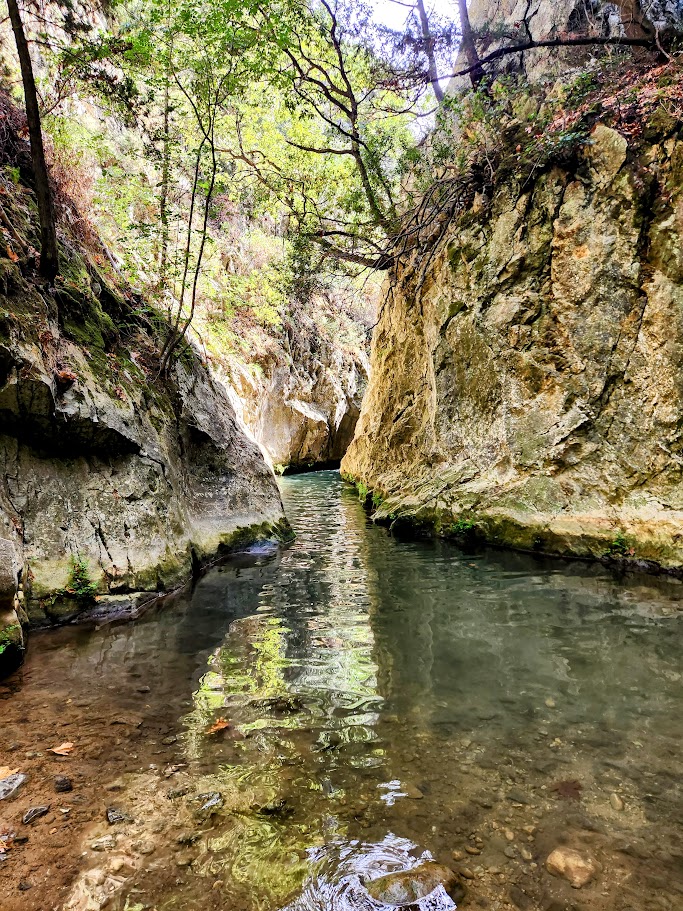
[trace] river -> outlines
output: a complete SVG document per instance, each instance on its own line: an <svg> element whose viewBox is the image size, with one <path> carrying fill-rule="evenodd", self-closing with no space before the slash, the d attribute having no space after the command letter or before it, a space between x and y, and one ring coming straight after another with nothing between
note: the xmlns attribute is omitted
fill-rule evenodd
<svg viewBox="0 0 683 911"><path fill-rule="evenodd" d="M399 542L368 521L355 495L333 471L282 479L283 498L297 541L282 553L264 547L207 572L192 589L165 599L135 622L91 623L33 635L27 665L0 690L1 766L29 775L20 798L0 803L0 827L11 847L0 864L1 911L56 908L203 911L345 911L380 908L366 894L363 881L434 858L461 873L468 890L462 908L601 911L683 908L681 582L630 575L619 579L600 567L493 551L466 553L444 542ZM572 847L595 866L594 879L580 890L546 871L545 860L556 847ZM49 805L49 813L24 827L19 816L34 804ZM54 776L69 776L73 791L54 793ZM441 909L454 906L445 895L419 907ZM62 757L48 750L63 743L74 744Z"/></svg>

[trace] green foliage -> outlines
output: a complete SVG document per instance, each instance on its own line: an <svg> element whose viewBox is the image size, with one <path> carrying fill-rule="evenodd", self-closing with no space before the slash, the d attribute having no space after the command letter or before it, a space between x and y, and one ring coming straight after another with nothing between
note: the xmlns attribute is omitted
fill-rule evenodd
<svg viewBox="0 0 683 911"><path fill-rule="evenodd" d="M625 534L621 531L618 531L608 548L607 553L608 556L632 556L634 552Z"/></svg>
<svg viewBox="0 0 683 911"><path fill-rule="evenodd" d="M476 529L476 525L475 520L461 517L446 528L446 537L467 538L472 536Z"/></svg>
<svg viewBox="0 0 683 911"><path fill-rule="evenodd" d="M21 628L19 623L7 625L3 630L0 631L0 655L2 655L5 651L16 643L17 636Z"/></svg>
<svg viewBox="0 0 683 911"><path fill-rule="evenodd" d="M91 578L88 564L85 559L78 555L72 555L70 558L70 570L68 583L64 593L82 603L87 603L93 601L97 592L97 585Z"/></svg>
<svg viewBox="0 0 683 911"><path fill-rule="evenodd" d="M355 484L358 494L360 500L365 503L369 494L369 490L367 486L364 482L360 481L356 481Z"/></svg>
<svg viewBox="0 0 683 911"><path fill-rule="evenodd" d="M374 510L377 510L382 504L384 500L381 494L377 492L373 492L372 497L372 505Z"/></svg>

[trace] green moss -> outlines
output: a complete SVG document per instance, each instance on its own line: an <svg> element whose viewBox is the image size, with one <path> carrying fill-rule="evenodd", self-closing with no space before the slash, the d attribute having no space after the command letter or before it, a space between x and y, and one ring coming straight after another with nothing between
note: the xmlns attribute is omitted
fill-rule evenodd
<svg viewBox="0 0 683 911"><path fill-rule="evenodd" d="M21 627L19 623L14 623L7 626L2 630L0 632L0 656L9 648L15 646L20 645L21 635Z"/></svg>

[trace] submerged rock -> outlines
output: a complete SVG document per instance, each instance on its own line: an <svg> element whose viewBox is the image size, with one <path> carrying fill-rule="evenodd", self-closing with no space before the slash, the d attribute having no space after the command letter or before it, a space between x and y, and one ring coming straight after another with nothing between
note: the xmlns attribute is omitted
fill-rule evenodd
<svg viewBox="0 0 683 911"><path fill-rule="evenodd" d="M564 878L575 888L581 888L591 881L598 872L598 868L594 861L581 855L578 851L565 847L558 847L550 854L546 861L546 869L552 874Z"/></svg>
<svg viewBox="0 0 683 911"><path fill-rule="evenodd" d="M409 870L392 873L364 883L367 892L376 901L396 907L408 906L428 896L441 886L449 897L456 903L464 898L465 890L457 874L447 867L435 862L425 862Z"/></svg>

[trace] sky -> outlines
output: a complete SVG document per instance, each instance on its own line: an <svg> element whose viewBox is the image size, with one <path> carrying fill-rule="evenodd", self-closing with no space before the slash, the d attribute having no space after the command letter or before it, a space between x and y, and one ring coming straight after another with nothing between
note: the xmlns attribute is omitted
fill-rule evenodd
<svg viewBox="0 0 683 911"><path fill-rule="evenodd" d="M394 28L399 29L404 23L410 10L403 6L388 0L374 0L376 18L384 24ZM428 12L433 10L441 14L457 19L456 9L457 5L456 0L427 0L426 7Z"/></svg>

